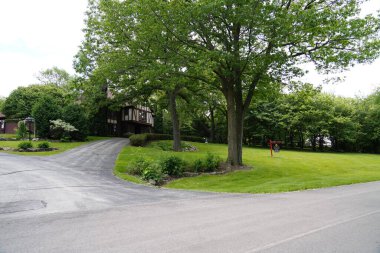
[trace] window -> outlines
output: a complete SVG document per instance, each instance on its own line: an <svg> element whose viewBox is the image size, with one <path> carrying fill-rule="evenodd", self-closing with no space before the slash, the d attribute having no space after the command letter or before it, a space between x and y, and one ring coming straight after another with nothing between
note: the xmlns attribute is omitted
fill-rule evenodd
<svg viewBox="0 0 380 253"><path fill-rule="evenodd" d="M146 123L147 121L147 112L145 111L139 111L139 122L141 122Z"/></svg>

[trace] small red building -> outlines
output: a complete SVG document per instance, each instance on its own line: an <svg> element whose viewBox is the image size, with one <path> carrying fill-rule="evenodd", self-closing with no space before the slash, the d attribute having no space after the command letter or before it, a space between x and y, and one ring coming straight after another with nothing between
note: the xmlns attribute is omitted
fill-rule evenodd
<svg viewBox="0 0 380 253"><path fill-rule="evenodd" d="M0 111L0 133L5 133L5 115L3 115Z"/></svg>
<svg viewBox="0 0 380 253"><path fill-rule="evenodd" d="M22 119L6 119L5 115L0 112L0 134L15 134L17 130L19 121L24 120ZM34 125L32 122L30 131L33 133L34 131ZM28 129L28 124L27 127Z"/></svg>

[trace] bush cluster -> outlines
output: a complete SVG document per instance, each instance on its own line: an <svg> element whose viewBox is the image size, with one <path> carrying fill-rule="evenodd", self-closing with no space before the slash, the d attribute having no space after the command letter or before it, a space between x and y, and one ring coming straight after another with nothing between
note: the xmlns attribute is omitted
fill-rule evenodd
<svg viewBox="0 0 380 253"><path fill-rule="evenodd" d="M19 121L18 124L18 129L17 127L16 133L17 139L21 139L21 140L26 138L27 136L28 131L27 126L26 127L25 121Z"/></svg>
<svg viewBox="0 0 380 253"><path fill-rule="evenodd" d="M206 157L202 159L197 159L191 164L187 164L184 160L179 157L175 156L171 156L165 157L161 159L157 162L151 162L141 157L138 158L133 162L126 168L126 172L129 174L141 177L143 180L148 181L153 180L157 184L161 184L164 178L171 177L175 177L177 178L183 176L185 171L190 172L195 172L199 173L206 172L214 172L218 170L221 161L219 157L210 153L208 153Z"/></svg>
<svg viewBox="0 0 380 253"><path fill-rule="evenodd" d="M25 150L28 149L33 148L33 144L31 142L27 141L22 141L24 142L20 142L18 145L18 148L21 149Z"/></svg>
<svg viewBox="0 0 380 253"><path fill-rule="evenodd" d="M174 177L179 177L183 175L184 167L184 161L180 158L176 156L171 156L164 158L161 162L161 168L163 173Z"/></svg>
<svg viewBox="0 0 380 253"><path fill-rule="evenodd" d="M194 161L193 165L194 171L199 173L202 172L213 172L217 170L220 166L221 161L220 157L217 156L210 153L208 153L205 159L198 159Z"/></svg>
<svg viewBox="0 0 380 253"><path fill-rule="evenodd" d="M46 149L50 148L50 143L46 141L44 142L42 142L37 145L38 148L42 149Z"/></svg>
<svg viewBox="0 0 380 253"><path fill-rule="evenodd" d="M137 176L142 176L144 170L148 168L150 164L150 163L143 158L142 157L138 157L133 163L128 166L127 167L126 172L129 174Z"/></svg>
<svg viewBox="0 0 380 253"><path fill-rule="evenodd" d="M152 180L156 183L154 184L161 184L163 177L162 169L161 168L159 164L152 163L154 164L151 164L146 168L143 170L142 175L143 180L150 181L148 180Z"/></svg>
<svg viewBox="0 0 380 253"><path fill-rule="evenodd" d="M148 133L144 134L135 134L130 136L130 142L132 146L145 146L148 142L152 141L161 140L170 140L174 139L172 135L164 134L157 134ZM204 142L204 140L202 137L192 136L181 136L181 139L185 141L200 142Z"/></svg>

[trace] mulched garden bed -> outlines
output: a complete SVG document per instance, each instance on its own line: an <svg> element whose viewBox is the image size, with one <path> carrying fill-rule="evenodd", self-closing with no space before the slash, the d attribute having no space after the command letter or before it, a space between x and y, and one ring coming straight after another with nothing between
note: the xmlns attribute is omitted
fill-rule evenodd
<svg viewBox="0 0 380 253"><path fill-rule="evenodd" d="M150 180L149 183L156 186L162 186L170 182L171 181L176 180L182 178L190 177L194 177L202 175L221 175L235 171L247 170L251 170L253 168L249 166L233 166L229 165L226 163L221 163L221 164L220 168L216 171L212 172L184 172L182 176L180 177L174 177L166 176L158 185L156 181Z"/></svg>
<svg viewBox="0 0 380 253"><path fill-rule="evenodd" d="M26 149L12 148L4 147L0 147L0 151L4 151L19 152L46 152L58 150L58 148L32 148Z"/></svg>

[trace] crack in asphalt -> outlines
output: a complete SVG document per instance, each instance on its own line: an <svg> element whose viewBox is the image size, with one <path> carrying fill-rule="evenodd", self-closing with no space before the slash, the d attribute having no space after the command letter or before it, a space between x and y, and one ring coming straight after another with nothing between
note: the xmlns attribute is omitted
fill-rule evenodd
<svg viewBox="0 0 380 253"><path fill-rule="evenodd" d="M16 171L5 173L0 174L0 176L5 176L14 174L27 172L40 171L54 171L50 169L31 169L29 170L22 170Z"/></svg>

